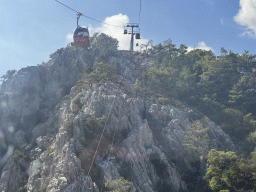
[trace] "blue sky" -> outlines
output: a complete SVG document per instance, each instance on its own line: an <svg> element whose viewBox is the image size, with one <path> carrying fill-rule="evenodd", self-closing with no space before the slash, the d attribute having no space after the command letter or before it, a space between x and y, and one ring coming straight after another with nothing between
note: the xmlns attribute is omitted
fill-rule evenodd
<svg viewBox="0 0 256 192"><path fill-rule="evenodd" d="M242 54L246 50L253 54L256 54L256 0L151 0L141 0L142 7L141 11L140 30L142 38L138 43L143 43L152 38L154 45L170 38L177 47L181 44L185 44L191 50L193 46L203 49L212 50L216 55L220 55L220 47ZM49 55L59 48L64 47L72 40L72 34L76 27L76 13L53 0L36 1L32 0L0 0L0 75L5 74L7 70L14 69L18 70L23 67L40 64L48 61ZM68 0L59 0L74 9L92 18L112 24L120 26L127 22L137 23L139 19L140 0ZM81 16L79 24L83 26L89 26L91 36L95 31L103 32L116 38L120 41L120 49L128 49L130 37L122 34L123 29L114 27L107 26Z"/></svg>

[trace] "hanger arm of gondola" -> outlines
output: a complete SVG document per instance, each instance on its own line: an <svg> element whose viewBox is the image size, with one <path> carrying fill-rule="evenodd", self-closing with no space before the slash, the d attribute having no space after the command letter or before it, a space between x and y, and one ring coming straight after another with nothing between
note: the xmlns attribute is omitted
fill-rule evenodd
<svg viewBox="0 0 256 192"><path fill-rule="evenodd" d="M77 26L80 26L78 24L80 16L84 15L80 13L77 13Z"/></svg>

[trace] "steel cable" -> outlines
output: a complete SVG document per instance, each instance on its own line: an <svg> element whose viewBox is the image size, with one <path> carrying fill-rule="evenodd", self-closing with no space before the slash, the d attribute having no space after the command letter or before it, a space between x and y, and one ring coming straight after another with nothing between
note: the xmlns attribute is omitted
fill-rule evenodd
<svg viewBox="0 0 256 192"><path fill-rule="evenodd" d="M122 28L123 28L123 27L110 24L97 20L92 18L81 13L81 16L83 16L87 18L95 21L100 23L115 27ZM77 13L80 13L80 12L77 11L73 9L61 2L57 0L54 0L57 2L61 4L71 10Z"/></svg>

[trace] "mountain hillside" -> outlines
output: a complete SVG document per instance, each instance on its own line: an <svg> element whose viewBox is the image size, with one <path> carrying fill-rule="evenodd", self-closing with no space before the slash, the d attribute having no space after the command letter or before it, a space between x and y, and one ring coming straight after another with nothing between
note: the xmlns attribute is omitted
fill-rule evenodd
<svg viewBox="0 0 256 192"><path fill-rule="evenodd" d="M9 77L2 83L0 91L0 176L0 191L10 192L17 191L43 191L52 192L63 191L68 192L75 191L79 192L84 191L93 192L110 190L114 183L120 182L127 187L127 191L147 192L182 191L207 191L207 186L202 177L206 174L207 163L201 153L194 153L184 146L187 131L197 122L201 129L208 128L203 134L210 141L201 143L200 147L229 151L235 151L235 147L229 136L217 125L204 115L171 101L166 100L160 95L156 95L160 100L153 100L145 88L146 70L151 67L157 58L149 55L133 54L127 51L120 51L114 50L108 51L95 47L88 49L69 46L58 50L50 56L51 58L48 62L41 65L24 68ZM197 155L200 161L187 161L192 155Z"/></svg>

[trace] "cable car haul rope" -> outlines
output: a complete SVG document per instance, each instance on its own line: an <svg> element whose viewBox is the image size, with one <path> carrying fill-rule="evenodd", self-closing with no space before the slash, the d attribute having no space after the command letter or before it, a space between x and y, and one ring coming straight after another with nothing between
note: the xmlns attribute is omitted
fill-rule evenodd
<svg viewBox="0 0 256 192"><path fill-rule="evenodd" d="M73 37L74 39L74 43L71 43L72 46L84 47L88 47L90 43L89 42L89 33L88 28L83 28L88 30L88 34L79 36L79 38L75 33ZM83 16L94 21L107 25L114 27L120 28L124 28L123 27L115 25L100 21L91 17L85 15L68 6L61 2L57 0L54 0L57 2L71 10L77 13L77 30L79 31L83 31L78 28L82 28L78 25L78 21L81 15L82 16ZM137 25L128 25L125 27L132 27L132 32L130 33L127 32L127 29L124 30L124 34L131 34L131 37L130 50L133 51L133 35L134 37L134 34L136 39L140 39L140 32L134 32L133 33L133 28L135 27L139 28L140 21L141 7L141 0L140 0L140 4L139 19L139 24ZM135 45L138 46L138 43ZM138 30L140 31L140 29Z"/></svg>
<svg viewBox="0 0 256 192"><path fill-rule="evenodd" d="M103 22L90 17L83 14L73 9L61 2L57 0L54 0L57 2L68 8L73 11L77 13L77 14L81 14L81 16L83 16L87 18L95 21L100 23L115 27L122 28L124 27L120 26L114 25L107 23Z"/></svg>

